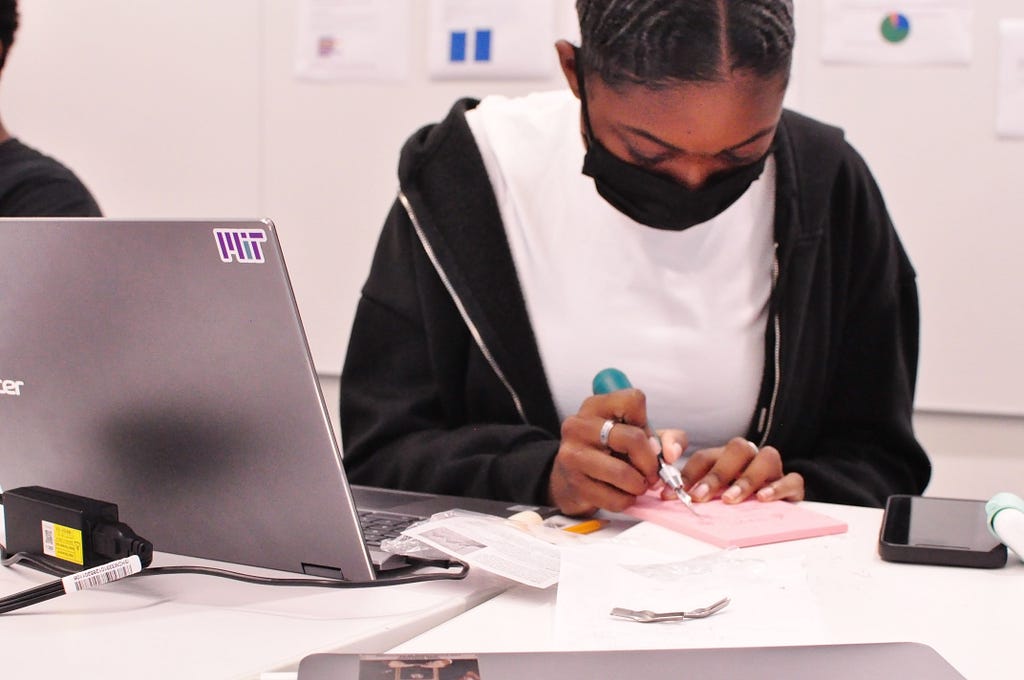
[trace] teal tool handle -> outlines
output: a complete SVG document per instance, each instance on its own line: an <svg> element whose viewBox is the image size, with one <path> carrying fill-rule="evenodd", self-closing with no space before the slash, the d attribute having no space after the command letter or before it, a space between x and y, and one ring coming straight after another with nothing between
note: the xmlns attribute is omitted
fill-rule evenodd
<svg viewBox="0 0 1024 680"><path fill-rule="evenodd" d="M605 394L619 390L631 388L632 386L626 375L621 371L615 368L607 368L597 373L592 382L593 394L598 395Z"/></svg>

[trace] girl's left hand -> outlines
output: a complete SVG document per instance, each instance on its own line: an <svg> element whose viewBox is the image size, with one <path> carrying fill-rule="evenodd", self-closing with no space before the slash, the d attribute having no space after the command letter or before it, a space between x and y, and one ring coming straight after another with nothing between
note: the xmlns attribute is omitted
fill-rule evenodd
<svg viewBox="0 0 1024 680"><path fill-rule="evenodd" d="M759 449L754 443L742 438L734 438L722 447L698 450L689 458L681 471L685 487L695 502L705 502L720 496L725 503L739 503L753 495L760 501L782 500L797 501L804 499L804 479L799 473L784 473L781 456L776 448L769 446ZM665 458L670 462L677 460L681 452L677 446L664 446ZM662 492L662 497L667 499L676 497L668 490Z"/></svg>

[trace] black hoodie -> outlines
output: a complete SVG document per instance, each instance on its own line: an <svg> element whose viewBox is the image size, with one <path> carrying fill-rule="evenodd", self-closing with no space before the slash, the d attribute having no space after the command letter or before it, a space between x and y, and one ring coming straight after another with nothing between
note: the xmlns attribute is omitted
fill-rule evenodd
<svg viewBox="0 0 1024 680"><path fill-rule="evenodd" d="M405 143L399 166L400 194L386 220L357 311L341 381L341 426L346 470L352 483L542 504L548 504L548 477L560 442L560 423L546 379L493 191L464 113L478 102L462 99L442 123L422 128ZM930 477L930 464L913 433L911 420L918 351L918 302L914 272L891 223L880 192L863 160L845 141L841 131L786 110L773 145L777 169L775 229L776 265L765 343L766 362L760 396L746 438L781 451L785 471L803 474L807 499L879 507L891 493L922 493Z"/></svg>

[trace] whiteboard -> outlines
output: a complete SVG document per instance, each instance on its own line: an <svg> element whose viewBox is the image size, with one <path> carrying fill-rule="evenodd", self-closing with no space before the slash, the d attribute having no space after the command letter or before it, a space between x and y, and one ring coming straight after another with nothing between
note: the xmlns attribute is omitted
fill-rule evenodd
<svg viewBox="0 0 1024 680"><path fill-rule="evenodd" d="M494 93L514 94L563 86L552 46L550 77L526 81L429 81L426 69L426 35L414 29L412 76L401 83L318 82L296 79L293 68L298 18L297 0L90 0L21 0L22 26L0 82L0 112L12 133L67 163L88 183L108 217L270 217L277 224L316 365L323 376L340 373L351 322L379 230L397 189L396 166L401 143L418 127L441 118L456 98ZM973 61L965 66L891 67L826 64L820 60L821 4L813 0L797 0L798 44L790 106L842 127L873 169L918 275L922 302L922 338L917 407L931 410L1024 415L1024 366L1015 347L1024 333L1024 269L1017 264L1024 249L1024 222L1018 209L1024 141L999 139L994 134L998 19L1024 15L1016 0L975 2ZM572 36L574 15L571 0L551 0L560 35ZM411 2L414 28L427 25L427 2Z"/></svg>

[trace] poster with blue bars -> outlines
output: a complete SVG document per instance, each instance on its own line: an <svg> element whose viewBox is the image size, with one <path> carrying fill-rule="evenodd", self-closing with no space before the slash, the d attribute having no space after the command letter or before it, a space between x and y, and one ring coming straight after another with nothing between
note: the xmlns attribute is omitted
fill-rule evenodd
<svg viewBox="0 0 1024 680"><path fill-rule="evenodd" d="M543 79L551 76L557 67L553 44L560 36L555 35L558 3L548 0L430 0L428 28L429 75L436 80L479 79Z"/></svg>

